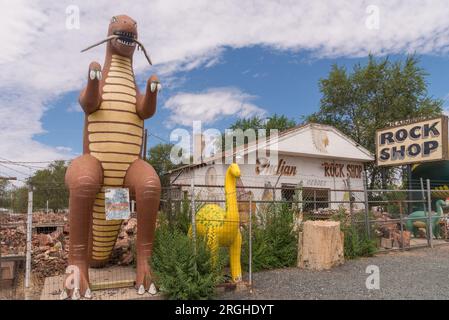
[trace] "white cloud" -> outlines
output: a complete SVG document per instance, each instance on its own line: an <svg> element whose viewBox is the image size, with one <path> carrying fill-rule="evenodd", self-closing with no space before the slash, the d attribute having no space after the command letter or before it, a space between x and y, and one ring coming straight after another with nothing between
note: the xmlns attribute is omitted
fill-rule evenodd
<svg viewBox="0 0 449 320"><path fill-rule="evenodd" d="M69 153L72 152L72 148L63 146L58 146L57 145L56 150L63 152Z"/></svg>
<svg viewBox="0 0 449 320"><path fill-rule="evenodd" d="M77 112L83 112L82 108L81 107L78 102L75 103L69 106L66 110L66 111L70 113Z"/></svg>
<svg viewBox="0 0 449 320"><path fill-rule="evenodd" d="M170 128L175 125L191 126L194 121L199 121L207 125L229 116L235 116L241 118L255 116L264 116L267 112L251 102L257 97L245 93L236 88L213 88L200 93L179 93L168 99L163 107L171 111L167 124Z"/></svg>
<svg viewBox="0 0 449 320"><path fill-rule="evenodd" d="M52 1L44 0L29 1L15 0L2 3L0 14L0 28L2 32L2 49L0 53L0 126L2 133L0 152L15 160L24 160L28 158L49 160L67 156L55 148L51 148L34 141L33 136L43 132L41 121L47 102L69 91L80 90L86 79L88 65L93 59L103 63L104 47L99 47L81 55L79 50L104 38L110 17L117 14L126 13L138 21L141 40L151 54L155 67L150 70L141 52L136 52L135 68L138 73L145 72L145 77L156 70L163 80L179 71L188 71L195 68L210 66L219 62L224 48L239 48L257 45L268 47L274 50L295 51L308 50L316 57L363 56L370 52L377 54L416 52L422 54L445 53L449 52L449 7L446 0L381 0L375 1L380 10L380 30L370 30L365 27L367 16L366 9L373 1L326 0L318 1L301 0L279 1L247 1L241 0L219 1L197 0L176 1L164 0L152 1L136 0L132 1L104 0L91 1L71 0ZM73 4L78 5L81 11L81 27L78 31L65 29L66 7Z"/></svg>

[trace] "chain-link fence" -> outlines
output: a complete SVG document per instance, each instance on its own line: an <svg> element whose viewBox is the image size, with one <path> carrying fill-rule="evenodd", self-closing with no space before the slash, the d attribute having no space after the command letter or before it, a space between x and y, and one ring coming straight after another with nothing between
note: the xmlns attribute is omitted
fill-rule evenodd
<svg viewBox="0 0 449 320"><path fill-rule="evenodd" d="M157 230L166 224L170 233L177 232L187 236L197 247L203 245L209 249L211 264L220 268L223 277L218 287L226 289L235 288L235 279L251 288L254 272L268 269L297 266L298 236L304 220L338 220L345 235L345 254L351 255L364 254L365 246L370 246L371 253L404 250L417 247L431 247L447 243L448 233L446 199L449 195L449 181L413 181L409 190L395 189L370 189L358 186L351 188L351 182L346 183L346 188L303 187L301 183L282 184L278 186L264 185L245 186L238 181L233 189L223 185L175 184L163 189L158 219ZM50 209L33 206L33 194L29 193L19 199L14 199L8 194L0 197L1 267L1 299L59 299L67 277L68 257L70 238L68 212L67 208L54 212ZM136 206L133 201L131 218L122 222L107 265L102 268L89 268L90 285L94 299L139 299L134 284L136 273L135 243L137 232L137 219L134 210ZM357 252L348 243L364 247ZM156 256L165 244L161 242ZM17 201L26 202L18 207Z"/></svg>
<svg viewBox="0 0 449 320"><path fill-rule="evenodd" d="M74 276L77 271L69 267L69 261L70 233L68 208L57 210L33 206L33 192L29 191L26 197L15 199L9 194L0 198L2 205L0 214L1 252L1 280L0 299L15 299L56 300L60 299L64 286L69 287L75 284ZM90 287L93 299L103 300L120 299L137 299L142 298L134 287L136 276L134 244L137 232L137 220L134 210L135 202L131 201L131 214L130 219L120 221L121 225L107 264L102 268L89 268ZM25 205L18 205L17 201L25 201Z"/></svg>

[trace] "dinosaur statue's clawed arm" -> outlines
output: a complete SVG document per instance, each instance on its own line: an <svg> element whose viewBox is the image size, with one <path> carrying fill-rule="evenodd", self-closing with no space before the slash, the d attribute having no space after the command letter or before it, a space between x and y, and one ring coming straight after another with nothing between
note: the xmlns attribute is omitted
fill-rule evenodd
<svg viewBox="0 0 449 320"><path fill-rule="evenodd" d="M86 114L90 114L98 110L101 102L100 87L100 81L102 77L101 68L100 64L97 62L92 62L89 67L88 82L86 87L81 93L79 97L79 102Z"/></svg>
<svg viewBox="0 0 449 320"><path fill-rule="evenodd" d="M146 91L145 95L139 95L137 103L137 112L139 116L143 119L147 119L153 116L156 110L157 96L158 91L161 89L161 85L157 76L156 75L152 75L147 83Z"/></svg>

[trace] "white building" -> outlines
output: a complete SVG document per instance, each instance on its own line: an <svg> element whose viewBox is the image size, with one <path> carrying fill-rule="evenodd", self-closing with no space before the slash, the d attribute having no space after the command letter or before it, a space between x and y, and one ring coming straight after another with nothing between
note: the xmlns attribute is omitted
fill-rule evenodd
<svg viewBox="0 0 449 320"><path fill-rule="evenodd" d="M364 164L373 161L374 157L371 153L335 128L330 126L318 124L306 124L281 133L276 141L270 139L264 143L255 143L246 145L235 152L241 169L241 180L239 184L244 186L246 192L251 192L252 199L256 201L277 199L292 200L295 193L294 189L302 185L299 195L304 202L303 210L315 210L319 208L330 208L335 209L342 205L349 206L350 193L354 201L353 208L364 208L363 178ZM196 198L206 200L224 200L223 191L224 178L229 161L225 162L225 155L207 158L200 164L185 166L171 172L170 177L171 185L179 191L174 193L173 197L180 197L183 192L190 192L192 179L195 185L195 191ZM278 149L277 157L274 161L259 155ZM258 159L248 165L249 159Z"/></svg>

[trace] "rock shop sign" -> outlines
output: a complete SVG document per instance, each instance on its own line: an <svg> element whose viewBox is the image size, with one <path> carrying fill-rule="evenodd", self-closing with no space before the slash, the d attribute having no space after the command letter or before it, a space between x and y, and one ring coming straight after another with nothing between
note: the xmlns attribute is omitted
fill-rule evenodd
<svg viewBox="0 0 449 320"><path fill-rule="evenodd" d="M409 123L379 130L376 133L376 157L378 166L388 166L409 164L448 159L448 120L446 116L437 118L418 121L414 123Z"/></svg>
<svg viewBox="0 0 449 320"><path fill-rule="evenodd" d="M362 173L363 169L362 165L358 165L348 164L347 165L339 163L330 163L326 162L321 164L324 169L324 173L325 177L341 178L345 178L362 179Z"/></svg>

